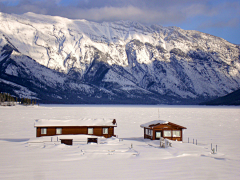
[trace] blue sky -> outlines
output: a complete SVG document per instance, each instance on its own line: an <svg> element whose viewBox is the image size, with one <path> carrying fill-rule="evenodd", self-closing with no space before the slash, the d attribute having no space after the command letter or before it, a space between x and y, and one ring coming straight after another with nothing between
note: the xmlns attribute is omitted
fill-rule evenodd
<svg viewBox="0 0 240 180"><path fill-rule="evenodd" d="M230 42L237 44L240 44L240 0L0 0L0 12L22 14L28 12L32 12L40 14L55 15L75 19L84 19L97 22L123 20L128 20L137 21L143 24L149 25L152 24L158 24L164 26L177 26L186 30L196 30L207 33L224 38Z"/></svg>

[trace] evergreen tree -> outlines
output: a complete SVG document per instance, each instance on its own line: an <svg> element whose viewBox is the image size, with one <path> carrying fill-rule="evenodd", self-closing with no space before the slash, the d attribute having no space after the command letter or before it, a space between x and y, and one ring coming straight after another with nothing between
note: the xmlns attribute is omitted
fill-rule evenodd
<svg viewBox="0 0 240 180"><path fill-rule="evenodd" d="M3 94L1 92L0 97L0 105L3 101Z"/></svg>
<svg viewBox="0 0 240 180"><path fill-rule="evenodd" d="M3 99L4 103L6 100L6 94L4 92Z"/></svg>

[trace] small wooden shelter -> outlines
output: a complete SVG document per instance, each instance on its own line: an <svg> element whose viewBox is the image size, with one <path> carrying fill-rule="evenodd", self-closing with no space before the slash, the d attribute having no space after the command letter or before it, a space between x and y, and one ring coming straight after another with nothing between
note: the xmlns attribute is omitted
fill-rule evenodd
<svg viewBox="0 0 240 180"><path fill-rule="evenodd" d="M144 128L144 139L159 140L162 136L162 138L166 138L170 140L173 140L182 141L183 137L183 129L187 129L187 128L173 123L161 120L156 120L140 125L140 127Z"/></svg>
<svg viewBox="0 0 240 180"><path fill-rule="evenodd" d="M114 133L114 127L118 127L115 119L94 119L84 118L86 119L70 120L58 120L40 119L35 121L35 123L34 127L36 127L36 137L46 136L61 135L73 135L80 134L100 136L104 136L105 138L109 138L113 136L115 136Z"/></svg>

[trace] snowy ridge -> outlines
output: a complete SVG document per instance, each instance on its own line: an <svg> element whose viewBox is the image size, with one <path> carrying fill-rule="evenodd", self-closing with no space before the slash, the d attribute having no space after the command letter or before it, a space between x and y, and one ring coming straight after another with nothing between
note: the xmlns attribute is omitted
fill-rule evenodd
<svg viewBox="0 0 240 180"><path fill-rule="evenodd" d="M19 15L0 13L0 46L1 54L0 59L1 71L7 76L23 78L16 63L22 61L27 69L31 70L30 63L24 63L25 59L38 64L37 72L20 70L32 76L32 83L37 80L41 82L42 86L51 85L55 89L77 93L84 93L84 97L78 94L71 95L83 99L90 97L116 102L124 95L121 101L130 98L129 102L137 101L147 94L151 94L150 103L176 103L191 99L196 100L200 98L206 99L225 95L240 88L240 49L238 45L232 44L221 38L191 30L183 30L177 27L163 27L158 25L146 26L136 22L124 21L96 23L83 20L73 20L55 16L49 16L30 13ZM59 91L61 99L68 99L71 97L62 97Z"/></svg>
<svg viewBox="0 0 240 180"><path fill-rule="evenodd" d="M13 91L18 94L20 98L25 98L38 99L36 96L37 94L31 91L25 87L19 85L2 79L0 79L0 83L8 84L9 85L13 87L16 87L17 89Z"/></svg>

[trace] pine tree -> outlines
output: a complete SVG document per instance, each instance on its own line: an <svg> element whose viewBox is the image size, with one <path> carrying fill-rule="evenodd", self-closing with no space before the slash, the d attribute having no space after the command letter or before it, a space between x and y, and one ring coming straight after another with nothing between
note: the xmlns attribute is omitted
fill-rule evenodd
<svg viewBox="0 0 240 180"><path fill-rule="evenodd" d="M1 92L0 97L0 105L2 103L3 99L3 94Z"/></svg>
<svg viewBox="0 0 240 180"><path fill-rule="evenodd" d="M4 92L3 99L4 103L6 100L6 94Z"/></svg>

